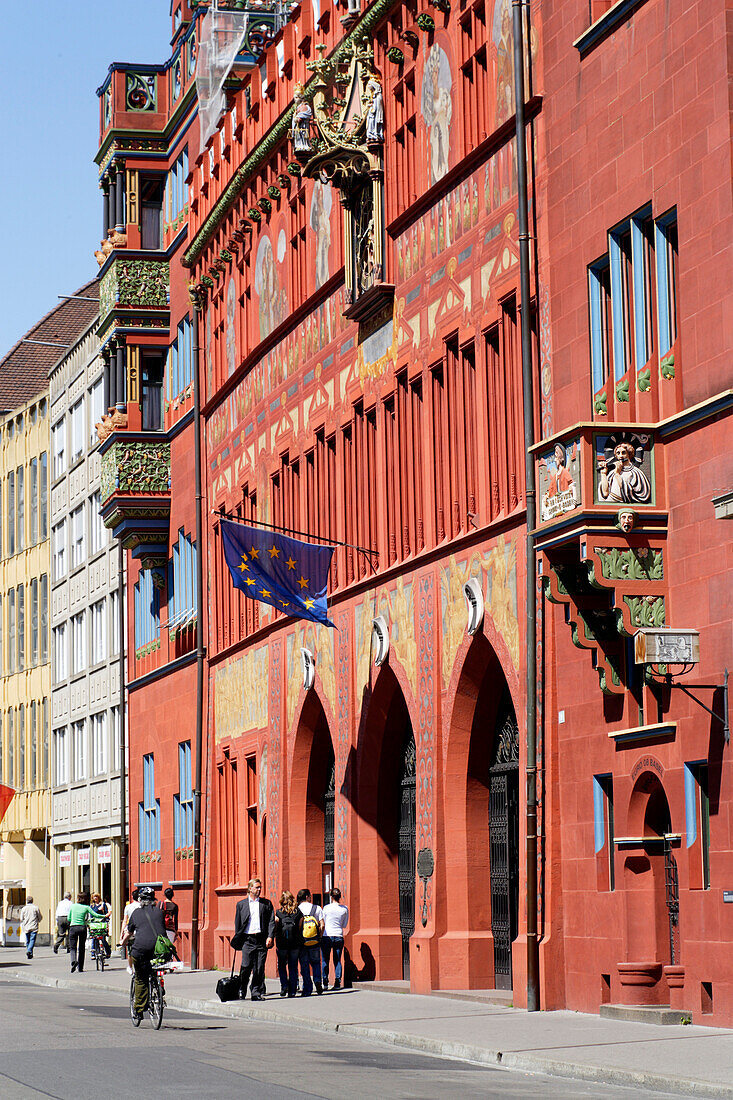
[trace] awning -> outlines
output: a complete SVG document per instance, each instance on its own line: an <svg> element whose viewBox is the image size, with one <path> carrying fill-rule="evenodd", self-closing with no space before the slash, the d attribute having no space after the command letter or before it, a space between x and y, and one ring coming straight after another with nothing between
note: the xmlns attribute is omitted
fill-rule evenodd
<svg viewBox="0 0 733 1100"><path fill-rule="evenodd" d="M21 879L6 880L0 880L0 889L25 888L26 881Z"/></svg>

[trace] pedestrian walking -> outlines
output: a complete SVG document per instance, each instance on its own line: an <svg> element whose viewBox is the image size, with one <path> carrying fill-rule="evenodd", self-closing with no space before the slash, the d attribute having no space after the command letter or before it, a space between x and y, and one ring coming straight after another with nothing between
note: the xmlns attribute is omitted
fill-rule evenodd
<svg viewBox="0 0 733 1100"><path fill-rule="evenodd" d="M300 951L300 963L303 985L301 996L311 996L314 983L319 996L322 992L322 966L320 942L324 927L323 911L320 906L313 904L311 892L306 888L299 890L297 897L298 907L304 918L302 930L302 945Z"/></svg>
<svg viewBox="0 0 733 1100"><path fill-rule="evenodd" d="M275 917L272 902L268 899L260 897L261 891L261 880L253 877L248 884L248 896L237 903L235 915L235 932L231 942L233 947L242 951L240 975L240 998L246 998L247 987L251 976L251 1000L256 1001L263 1000L266 993L264 973L267 951L274 945Z"/></svg>
<svg viewBox="0 0 733 1100"><path fill-rule="evenodd" d="M69 914L72 904L71 900L72 896L70 892L66 892L56 908L55 916L56 926L56 936L53 948L54 954L57 954L60 946L65 945L67 953L70 951L69 934Z"/></svg>
<svg viewBox="0 0 733 1100"><path fill-rule="evenodd" d="M138 901L139 892L138 888L134 888L131 893L131 899L126 905L124 909L119 941L123 948L123 957L130 955L124 946L126 942L126 934L130 917L135 910L139 907L139 899ZM131 976L134 972L132 965L128 960L127 971Z"/></svg>
<svg viewBox="0 0 733 1100"><path fill-rule="evenodd" d="M69 915L69 934L71 954L71 974L76 971L83 972L85 959L85 950L88 922L96 916L89 904L89 894L80 892L77 897L77 902L72 904Z"/></svg>
<svg viewBox="0 0 733 1100"><path fill-rule="evenodd" d="M174 893L173 888L169 887L164 890L165 900L160 902L160 908L163 913L166 933L171 942L175 944L178 932L178 917L179 909L177 903L173 901Z"/></svg>
<svg viewBox="0 0 733 1100"><path fill-rule="evenodd" d="M42 914L39 908L34 904L32 896L28 896L25 906L22 908L20 916L21 928L25 935L26 945L26 955L29 960L33 958L33 953L39 926L42 919Z"/></svg>
<svg viewBox="0 0 733 1100"><path fill-rule="evenodd" d="M329 961L333 957L334 975L333 989L337 990L341 988L342 978L342 958L344 947L344 933L347 926L349 917L348 908L341 903L341 891L335 887L330 892L331 901L323 908L324 924L324 930L321 942L322 965L323 969L322 976L323 988L327 990L329 986Z"/></svg>
<svg viewBox="0 0 733 1100"><path fill-rule="evenodd" d="M291 892L283 891L280 900L280 907L275 914L275 937L278 972L281 987L280 997L295 997L298 983L298 965L302 940L302 929L304 918Z"/></svg>

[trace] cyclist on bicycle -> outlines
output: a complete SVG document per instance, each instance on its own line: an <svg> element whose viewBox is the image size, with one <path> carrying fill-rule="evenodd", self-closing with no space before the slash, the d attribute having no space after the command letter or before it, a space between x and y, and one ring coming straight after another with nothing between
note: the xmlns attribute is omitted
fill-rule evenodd
<svg viewBox="0 0 733 1100"><path fill-rule="evenodd" d="M149 1007L149 983L151 971L151 961L154 955L157 937L166 935L163 912L157 907L154 888L148 886L139 887L138 896L139 908L133 911L129 918L128 924L121 941L123 945L133 940L130 951L135 973L135 987L134 1008L140 1020Z"/></svg>
<svg viewBox="0 0 733 1100"><path fill-rule="evenodd" d="M96 893L92 895L91 904L91 908L98 917L90 919L90 932L93 944L92 957L94 957L94 945L95 937L100 938L103 945L106 958L110 958L111 954L111 946L107 936L111 911L111 907L107 902L103 901L100 895Z"/></svg>

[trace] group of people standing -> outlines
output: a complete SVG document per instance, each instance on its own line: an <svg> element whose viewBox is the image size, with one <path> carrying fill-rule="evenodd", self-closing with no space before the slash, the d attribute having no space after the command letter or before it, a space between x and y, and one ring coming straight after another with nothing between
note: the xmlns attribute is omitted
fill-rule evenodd
<svg viewBox="0 0 733 1100"><path fill-rule="evenodd" d="M71 973L84 971L87 934L90 929L100 936L106 958L111 956L111 946L108 936L108 929L111 912L111 906L97 893L90 895L84 891L78 894L76 903L72 902L72 893L67 892L56 908L56 936L53 946L53 951L55 955L63 945L71 957Z"/></svg>
<svg viewBox="0 0 733 1100"><path fill-rule="evenodd" d="M314 985L318 995L329 989L330 965L332 960L334 975L332 989L337 990L342 987L342 960L344 945L344 933L348 924L348 908L341 903L341 891L334 887L330 892L330 901L323 907L313 903L311 892L306 888L300 890L296 897L288 890L282 892L277 911L269 899L261 897L261 879L255 877L249 881L247 896L236 904L234 935L231 939L231 945L242 952L240 975L240 998L245 998L251 978L251 1000L262 1000L266 994L264 973L267 951L275 945L281 997L295 997L298 990L299 970L302 981L301 996L311 996Z"/></svg>

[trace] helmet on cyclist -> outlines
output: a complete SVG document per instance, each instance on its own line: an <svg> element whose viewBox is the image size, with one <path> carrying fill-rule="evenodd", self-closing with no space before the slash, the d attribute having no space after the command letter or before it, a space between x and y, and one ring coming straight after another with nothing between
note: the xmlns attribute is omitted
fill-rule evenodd
<svg viewBox="0 0 733 1100"><path fill-rule="evenodd" d="M144 886L139 888L138 893L138 901L141 903L149 903L155 901L155 890L149 886Z"/></svg>

